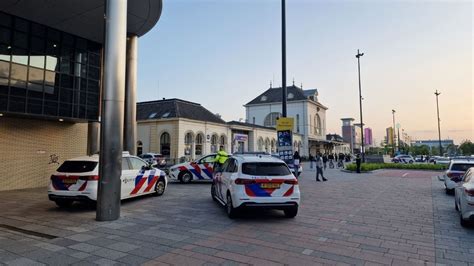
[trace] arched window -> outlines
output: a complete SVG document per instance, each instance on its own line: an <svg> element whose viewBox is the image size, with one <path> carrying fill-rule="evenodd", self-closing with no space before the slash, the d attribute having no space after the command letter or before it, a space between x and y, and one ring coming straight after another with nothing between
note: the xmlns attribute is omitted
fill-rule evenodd
<svg viewBox="0 0 474 266"><path fill-rule="evenodd" d="M264 144L264 141L262 137L261 136L258 140L257 145L258 151L260 151L260 152L264 150L263 148Z"/></svg>
<svg viewBox="0 0 474 266"><path fill-rule="evenodd" d="M271 112L273 113L268 114L265 119L264 122L264 126L271 127L276 127L276 119L281 116L281 113L275 112Z"/></svg>
<svg viewBox="0 0 474 266"><path fill-rule="evenodd" d="M320 135L322 134L322 130L321 119L319 115L320 114L316 114L315 119L315 124L314 122L315 130L316 135Z"/></svg>
<svg viewBox="0 0 474 266"><path fill-rule="evenodd" d="M170 134L167 132L163 132L160 137L160 150L161 154L165 156L169 156L170 154Z"/></svg>
<svg viewBox="0 0 474 266"><path fill-rule="evenodd" d="M273 139L271 141L271 153L276 153L276 141L277 140Z"/></svg>
<svg viewBox="0 0 474 266"><path fill-rule="evenodd" d="M270 142L269 138L266 138L265 141L265 152L269 153L270 151Z"/></svg>
<svg viewBox="0 0 474 266"><path fill-rule="evenodd" d="M185 150L184 152L186 156L190 156L192 153L192 145L194 136L192 132L187 132L189 133L186 133L184 141L185 143Z"/></svg>
<svg viewBox="0 0 474 266"><path fill-rule="evenodd" d="M211 137L211 151L212 153L216 153L218 150L218 136L217 134L213 134Z"/></svg>
<svg viewBox="0 0 474 266"><path fill-rule="evenodd" d="M202 155L203 153L203 145L204 137L202 133L200 133L196 135L195 148L195 155Z"/></svg>
<svg viewBox="0 0 474 266"><path fill-rule="evenodd" d="M225 135L221 135L219 142L219 148L225 149L226 141L226 137Z"/></svg>
<svg viewBox="0 0 474 266"><path fill-rule="evenodd" d="M140 140L138 140L137 143L137 153L135 154L140 155L143 153L143 142Z"/></svg>

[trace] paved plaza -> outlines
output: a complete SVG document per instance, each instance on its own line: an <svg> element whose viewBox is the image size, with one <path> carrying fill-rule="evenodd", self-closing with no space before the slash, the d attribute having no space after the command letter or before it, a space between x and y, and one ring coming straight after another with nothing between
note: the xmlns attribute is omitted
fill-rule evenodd
<svg viewBox="0 0 474 266"><path fill-rule="evenodd" d="M376 265L380 264L397 265L432 265L437 264L474 265L474 228L462 228L459 224L459 218L454 208L453 198L444 193L442 183L437 178L438 172L387 170L366 174L352 174L334 170L327 171L328 182L315 182L314 172L306 168L301 178L302 202L298 216L293 219L285 218L280 211L247 212L234 221L227 218L224 209L211 200L209 183L180 184L172 182L163 197L146 197L122 202L122 219L112 222L95 222L95 210L85 205L77 205L70 209L60 209L47 199L46 188L1 192L0 197L0 263L11 265L40 265L91 264L110 265L114 264L181 265L233 265L242 264L265 265Z"/></svg>

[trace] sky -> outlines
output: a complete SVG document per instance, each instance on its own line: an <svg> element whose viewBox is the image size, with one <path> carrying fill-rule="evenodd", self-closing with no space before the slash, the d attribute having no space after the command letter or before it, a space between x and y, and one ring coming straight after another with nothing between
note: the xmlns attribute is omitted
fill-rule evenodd
<svg viewBox="0 0 474 266"><path fill-rule="evenodd" d="M287 0L286 4L287 40L287 86L294 78L296 86L318 89L320 102L329 108L326 116L328 133L341 134L341 117L352 117L359 121L357 49L365 54L361 59L361 75L364 125L372 128L375 141L379 144L385 135L385 129L392 125L392 109L396 109L396 121L414 139L438 139L435 90L440 91L439 102L442 138L451 138L458 144L465 139L474 140L473 5L471 1L399 1ZM281 86L281 3L277 0L164 0L161 19L151 31L139 39L138 88L138 101L147 101L165 98L178 98L199 103L214 113L219 113L226 121L245 119L245 104L269 88L270 80L276 86Z"/></svg>

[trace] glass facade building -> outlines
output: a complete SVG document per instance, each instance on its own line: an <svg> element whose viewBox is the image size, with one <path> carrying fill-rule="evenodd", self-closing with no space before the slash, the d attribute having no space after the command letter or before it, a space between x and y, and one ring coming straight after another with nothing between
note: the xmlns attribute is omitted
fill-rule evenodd
<svg viewBox="0 0 474 266"><path fill-rule="evenodd" d="M101 44L97 43L29 21L4 13L0 12L0 113L49 118L91 121L97 121L99 114L99 100L101 69Z"/></svg>

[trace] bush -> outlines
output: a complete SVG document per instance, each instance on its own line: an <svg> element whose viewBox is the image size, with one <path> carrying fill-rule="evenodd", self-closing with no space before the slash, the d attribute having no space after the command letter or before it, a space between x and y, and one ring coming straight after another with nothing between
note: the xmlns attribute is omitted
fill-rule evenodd
<svg viewBox="0 0 474 266"><path fill-rule="evenodd" d="M361 166L361 171L371 171L379 169L401 169L422 170L445 170L447 166L443 165L435 164L412 164L392 163L362 163ZM354 163L350 163L352 164L347 164L345 168L350 171L356 171L356 164Z"/></svg>

